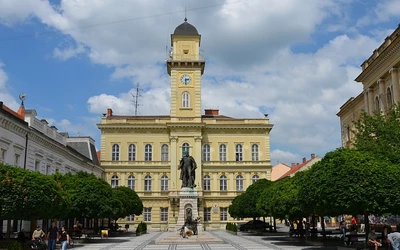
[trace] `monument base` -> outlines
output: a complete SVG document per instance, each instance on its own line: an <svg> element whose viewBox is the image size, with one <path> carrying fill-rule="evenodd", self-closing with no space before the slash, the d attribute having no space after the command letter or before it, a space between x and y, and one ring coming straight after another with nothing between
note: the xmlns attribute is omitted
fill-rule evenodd
<svg viewBox="0 0 400 250"><path fill-rule="evenodd" d="M185 220L186 216L185 212L187 208L190 208L192 212L192 218L196 220L199 216L198 209L198 196L197 191L193 188L185 187L184 186L179 193L179 200L180 198L179 207L179 211L177 223L175 229L178 232L185 223Z"/></svg>
<svg viewBox="0 0 400 250"><path fill-rule="evenodd" d="M189 236L184 238L178 234L177 234L173 232L166 232L165 234L164 232L165 237L157 239L154 244L160 245L181 244L200 244L204 243L211 244L220 244L224 243L222 239L217 238L213 236L208 232L203 232L202 234Z"/></svg>

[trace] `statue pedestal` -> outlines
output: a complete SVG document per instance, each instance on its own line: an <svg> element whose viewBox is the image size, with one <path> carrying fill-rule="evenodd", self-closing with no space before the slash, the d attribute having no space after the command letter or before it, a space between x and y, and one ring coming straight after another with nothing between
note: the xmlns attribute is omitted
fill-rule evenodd
<svg viewBox="0 0 400 250"><path fill-rule="evenodd" d="M177 223L175 228L178 232L185 223L185 212L187 208L191 208L192 210L192 216L193 220L199 217L198 208L198 196L197 191L193 188L185 187L183 188L182 188L179 194L180 203L179 204L179 211Z"/></svg>

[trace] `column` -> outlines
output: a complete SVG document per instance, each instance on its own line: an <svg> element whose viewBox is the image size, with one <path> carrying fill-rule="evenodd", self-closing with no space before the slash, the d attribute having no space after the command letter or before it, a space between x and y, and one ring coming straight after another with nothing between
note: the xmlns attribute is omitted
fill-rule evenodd
<svg viewBox="0 0 400 250"><path fill-rule="evenodd" d="M364 94L364 111L367 113L369 113L368 96L368 90L366 89L363 90Z"/></svg>
<svg viewBox="0 0 400 250"><path fill-rule="evenodd" d="M384 79L380 79L377 82L378 87L379 85L379 100L381 105L379 105L381 114L382 113L385 113L386 109L385 110L386 104L386 98L387 100L385 93L385 81Z"/></svg>
<svg viewBox="0 0 400 250"><path fill-rule="evenodd" d="M196 184L198 189L202 189L202 181L203 177L202 172L202 136L197 136L193 139L195 139L195 152L193 152L193 155L195 158L197 166L196 172L195 183Z"/></svg>
<svg viewBox="0 0 400 250"><path fill-rule="evenodd" d="M374 110L374 95L373 97L374 92L372 88L368 88L368 111L369 115L372 115Z"/></svg>
<svg viewBox="0 0 400 250"><path fill-rule="evenodd" d="M178 168L177 155L179 150L177 148L177 141L178 137L176 136L171 136L170 139L170 153L171 173L171 190L176 190L179 185L179 180L177 177L177 166Z"/></svg>
<svg viewBox="0 0 400 250"><path fill-rule="evenodd" d="M399 68L393 68L388 72L391 74L393 91L392 95L393 99L393 101L396 105L400 100L400 91L399 80L399 76L398 71L399 73Z"/></svg>

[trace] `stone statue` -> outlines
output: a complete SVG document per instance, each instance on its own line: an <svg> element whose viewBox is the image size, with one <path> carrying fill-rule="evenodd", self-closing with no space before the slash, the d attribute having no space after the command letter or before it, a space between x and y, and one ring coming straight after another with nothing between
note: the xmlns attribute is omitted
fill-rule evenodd
<svg viewBox="0 0 400 250"><path fill-rule="evenodd" d="M193 220L192 213L192 208L186 208L186 216L184 225L181 227L180 231L180 235L184 238L186 238L185 231L185 227L193 232L194 235L198 235L198 233L197 226L199 222L199 218Z"/></svg>
<svg viewBox="0 0 400 250"><path fill-rule="evenodd" d="M189 152L185 152L180 162L179 168L177 168L181 170L180 177L181 181L182 179L182 188L185 187L193 188L196 187L195 182L195 171L197 167L197 165L193 157L189 156Z"/></svg>

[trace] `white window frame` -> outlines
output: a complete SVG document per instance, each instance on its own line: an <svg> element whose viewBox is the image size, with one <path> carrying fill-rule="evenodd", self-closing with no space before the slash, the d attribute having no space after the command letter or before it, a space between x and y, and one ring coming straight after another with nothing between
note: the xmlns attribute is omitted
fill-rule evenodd
<svg viewBox="0 0 400 250"><path fill-rule="evenodd" d="M15 155L14 153L14 165L16 166L20 166L20 161L21 155L16 153Z"/></svg>
<svg viewBox="0 0 400 250"><path fill-rule="evenodd" d="M227 221L228 219L228 208L226 207L220 207L220 221Z"/></svg>
<svg viewBox="0 0 400 250"><path fill-rule="evenodd" d="M259 145L257 144L252 144L252 161L259 161Z"/></svg>
<svg viewBox="0 0 400 250"><path fill-rule="evenodd" d="M150 208L146 207L148 208L144 208L144 221L149 222L152 220L152 210L151 206Z"/></svg>
<svg viewBox="0 0 400 250"><path fill-rule="evenodd" d="M145 161L152 161L152 145L150 144L146 144L145 147Z"/></svg>
<svg viewBox="0 0 400 250"><path fill-rule="evenodd" d="M236 190L239 191L243 191L244 189L244 179L242 175L238 175L236 178Z"/></svg>
<svg viewBox="0 0 400 250"><path fill-rule="evenodd" d="M221 175L223 176L220 176L220 191L227 191L227 177L225 175Z"/></svg>
<svg viewBox="0 0 400 250"><path fill-rule="evenodd" d="M169 146L167 144L163 144L161 147L161 161L168 161L169 159Z"/></svg>
<svg viewBox="0 0 400 250"><path fill-rule="evenodd" d="M208 144L204 144L203 147L203 161L210 161L210 145Z"/></svg>
<svg viewBox="0 0 400 250"><path fill-rule="evenodd" d="M211 221L211 207L205 207L204 210L204 221L208 221L207 222Z"/></svg>
<svg viewBox="0 0 400 250"><path fill-rule="evenodd" d="M135 215L131 215L127 216L127 217L126 221L133 222L135 219Z"/></svg>
<svg viewBox="0 0 400 250"><path fill-rule="evenodd" d="M119 179L118 175L113 175L111 178L111 187L113 188L117 188L119 185Z"/></svg>
<svg viewBox="0 0 400 250"><path fill-rule="evenodd" d="M127 180L128 184L127 182L128 189L129 188L133 190L135 190L136 179L134 175L130 175Z"/></svg>
<svg viewBox="0 0 400 250"><path fill-rule="evenodd" d="M152 177L150 175L146 175L144 179L144 191L148 192L152 190Z"/></svg>
<svg viewBox="0 0 400 250"><path fill-rule="evenodd" d="M161 207L160 210L160 221L163 222L167 222L168 220L168 207Z"/></svg>
<svg viewBox="0 0 400 250"><path fill-rule="evenodd" d="M136 145L134 144L130 144L128 147L128 161L135 161L136 159Z"/></svg>
<svg viewBox="0 0 400 250"><path fill-rule="evenodd" d="M211 189L211 179L209 175L205 175L203 178L203 190L206 191L210 191Z"/></svg>
<svg viewBox="0 0 400 250"><path fill-rule="evenodd" d="M115 161L119 161L120 157L119 159L120 154L119 156L120 147L119 144L113 144L112 147L112 159L110 160Z"/></svg>
<svg viewBox="0 0 400 250"><path fill-rule="evenodd" d="M222 161L226 161L227 159L227 148L226 144L220 144L219 147L219 160Z"/></svg>
<svg viewBox="0 0 400 250"><path fill-rule="evenodd" d="M258 181L260 177L256 174L252 176L252 184L253 184Z"/></svg>
<svg viewBox="0 0 400 250"><path fill-rule="evenodd" d="M185 151L187 151L190 155L190 144L188 143L183 143L182 146L182 156L183 156Z"/></svg>
<svg viewBox="0 0 400 250"><path fill-rule="evenodd" d="M186 91L182 93L182 108L190 108L190 96L189 92L186 92Z"/></svg>
<svg viewBox="0 0 400 250"><path fill-rule="evenodd" d="M235 153L236 161L243 161L243 145L241 144L236 144L235 147Z"/></svg>
<svg viewBox="0 0 400 250"><path fill-rule="evenodd" d="M167 175L163 175L161 178L161 191L168 191L168 180L169 180Z"/></svg>

